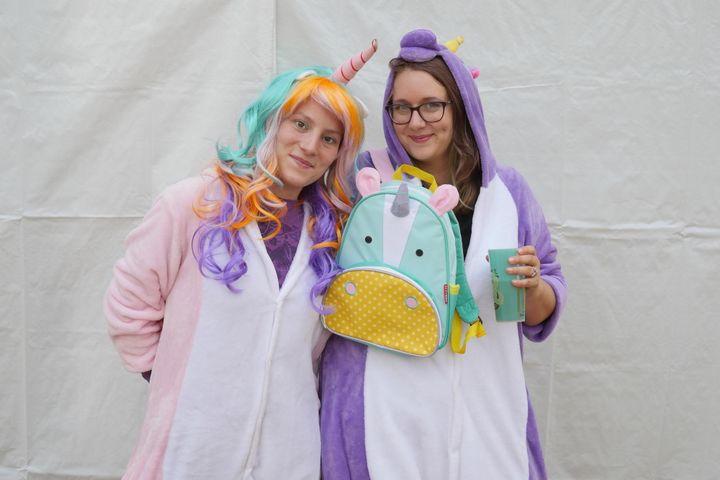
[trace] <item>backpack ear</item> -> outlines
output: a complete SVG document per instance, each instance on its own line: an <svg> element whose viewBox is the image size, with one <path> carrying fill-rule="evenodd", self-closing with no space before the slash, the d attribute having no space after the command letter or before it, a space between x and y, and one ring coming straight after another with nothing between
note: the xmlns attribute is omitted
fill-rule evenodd
<svg viewBox="0 0 720 480"><path fill-rule="evenodd" d="M366 196L372 193L374 193L380 190L380 175L378 171L370 167L365 167L357 173L355 182L358 190L362 196Z"/></svg>
<svg viewBox="0 0 720 480"><path fill-rule="evenodd" d="M454 186L445 184L438 187L429 199L429 203L434 210L440 215L441 215L453 209L459 203L459 194L457 188Z"/></svg>

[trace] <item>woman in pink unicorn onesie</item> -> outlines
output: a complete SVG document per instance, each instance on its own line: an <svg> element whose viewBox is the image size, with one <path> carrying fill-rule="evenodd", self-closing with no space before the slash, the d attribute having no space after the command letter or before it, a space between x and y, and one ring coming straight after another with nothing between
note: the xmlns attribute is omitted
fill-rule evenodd
<svg viewBox="0 0 720 480"><path fill-rule="evenodd" d="M344 85L377 49L375 40L371 46L334 71L321 67L297 69L278 75L240 117L238 149L218 145L216 165L200 176L179 182L163 191L140 225L127 237L125 257L118 261L104 303L110 334L127 370L151 374L145 420L125 474L124 479L319 479L320 471L319 402L315 369L325 336L319 318L322 295L338 269L335 259L340 227L351 209L347 182L364 136L362 104L351 96Z"/></svg>

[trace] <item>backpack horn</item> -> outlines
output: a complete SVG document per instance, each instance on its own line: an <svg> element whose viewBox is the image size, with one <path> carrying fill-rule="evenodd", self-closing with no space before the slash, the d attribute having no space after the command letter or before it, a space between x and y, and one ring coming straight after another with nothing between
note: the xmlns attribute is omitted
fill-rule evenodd
<svg viewBox="0 0 720 480"><path fill-rule="evenodd" d="M396 196L393 202L390 210L393 215L399 218L406 217L409 213L409 197L408 188L406 183L402 183L399 188Z"/></svg>

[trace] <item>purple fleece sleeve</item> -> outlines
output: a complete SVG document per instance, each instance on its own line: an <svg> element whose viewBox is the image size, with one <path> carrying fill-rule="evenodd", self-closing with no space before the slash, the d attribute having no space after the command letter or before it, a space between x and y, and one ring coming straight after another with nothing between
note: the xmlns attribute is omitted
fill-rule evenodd
<svg viewBox="0 0 720 480"><path fill-rule="evenodd" d="M511 193L517 207L519 223L518 234L518 246L535 245L537 255L541 262L540 272L543 280L547 282L554 291L556 299L555 309L548 319L536 326L522 326L525 337L532 341L537 342L545 340L553 331L566 302L567 286L559 263L556 258L557 251L552 241L542 210L525 180L517 171L510 167L498 165L497 172Z"/></svg>
<svg viewBox="0 0 720 480"><path fill-rule="evenodd" d="M355 184L355 178L357 174L362 168L369 167L374 167L371 156L368 150L363 152L359 153L355 160L355 164L351 174L351 178L348 179L349 186L351 187L350 198L355 202L359 199L360 195Z"/></svg>
<svg viewBox="0 0 720 480"><path fill-rule="evenodd" d="M363 168L368 167L374 167L369 151L365 151L358 154L355 163L355 171L356 173Z"/></svg>

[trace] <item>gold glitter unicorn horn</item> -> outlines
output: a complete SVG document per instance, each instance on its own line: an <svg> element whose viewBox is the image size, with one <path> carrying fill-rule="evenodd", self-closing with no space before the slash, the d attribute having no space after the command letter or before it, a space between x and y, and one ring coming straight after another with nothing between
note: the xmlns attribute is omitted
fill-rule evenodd
<svg viewBox="0 0 720 480"><path fill-rule="evenodd" d="M464 41L464 37L462 36L458 36L453 39L444 43L444 44L451 52L456 53L459 47Z"/></svg>

